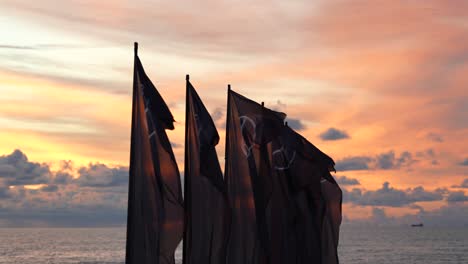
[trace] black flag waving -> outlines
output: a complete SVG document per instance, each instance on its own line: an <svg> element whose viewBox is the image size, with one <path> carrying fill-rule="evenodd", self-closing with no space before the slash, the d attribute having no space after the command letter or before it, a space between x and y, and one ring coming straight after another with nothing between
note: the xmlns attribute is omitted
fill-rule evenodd
<svg viewBox="0 0 468 264"><path fill-rule="evenodd" d="M187 74L186 101L185 166L184 175L185 183L184 194L186 219L185 223L183 264L218 264L225 263L225 246L227 234L228 208L222 171L219 164L215 147L219 141L219 136L212 119L189 80Z"/></svg>
<svg viewBox="0 0 468 264"><path fill-rule="evenodd" d="M310 142L287 126L282 129L282 135L273 142L272 159L278 181L285 181L290 188L283 190L286 207L281 212L287 212L289 220L293 225L283 233L283 240L291 241L283 247L283 252L294 252L289 257L293 255L295 260L288 263L307 263L316 262L326 264L333 264L338 263L337 249L338 243L339 226L341 222L341 190L331 175L329 171L334 169L334 161ZM290 237L293 232L295 237Z"/></svg>
<svg viewBox="0 0 468 264"><path fill-rule="evenodd" d="M127 229L126 264L174 264L174 252L182 237L183 229L183 203L179 173L172 149L165 130L174 128L173 124L174 120L172 115L164 101L144 71L143 67L137 55L137 46L135 42L135 55L132 118L131 143Z"/></svg>
<svg viewBox="0 0 468 264"><path fill-rule="evenodd" d="M299 158L290 169L294 184L299 193L303 192L307 193L309 207L315 220L317 226L321 235L320 243L321 247L321 252L320 256L323 264L339 264L337 251L339 236L339 230L342 218L341 212L342 208L342 191L330 172L335 170L334 167L335 163L332 159L303 137L288 127L285 127L284 132L282 137L285 141L285 147L291 151L295 151L298 157L302 157L305 165L302 165ZM309 166L310 170L304 170L304 166ZM301 202L299 194L296 201ZM308 244L315 245L315 241ZM309 225L314 222L310 221ZM320 180L320 184L316 183Z"/></svg>
<svg viewBox="0 0 468 264"><path fill-rule="evenodd" d="M241 95L229 90L228 97L226 148L226 160L225 179L227 186L229 199L232 210L232 221L227 252L227 264L246 264L269 263L271 252L270 239L268 231L266 209L269 203L272 190L272 184L270 180L271 168L268 158L267 144L279 135L285 115L268 109L257 103Z"/></svg>

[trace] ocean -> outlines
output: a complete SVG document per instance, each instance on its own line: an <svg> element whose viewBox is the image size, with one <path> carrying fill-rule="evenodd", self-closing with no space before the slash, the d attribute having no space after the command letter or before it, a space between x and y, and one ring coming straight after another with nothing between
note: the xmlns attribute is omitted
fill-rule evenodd
<svg viewBox="0 0 468 264"><path fill-rule="evenodd" d="M408 264L419 263L423 264L456 263L468 263L468 228L402 227L356 227L344 225L341 232L339 249L340 263L345 264L356 264L369 263L378 264L403 263ZM125 228L0 228L0 263L39 264L67 264L71 263L94 264L111 264L124 263L125 251ZM176 253L177 263L181 261L181 253L179 249Z"/></svg>

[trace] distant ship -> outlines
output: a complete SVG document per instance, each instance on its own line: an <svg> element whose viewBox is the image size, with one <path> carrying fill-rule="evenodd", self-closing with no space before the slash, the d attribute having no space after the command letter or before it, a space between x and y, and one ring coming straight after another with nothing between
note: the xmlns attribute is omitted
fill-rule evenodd
<svg viewBox="0 0 468 264"><path fill-rule="evenodd" d="M418 223L420 224L412 224L411 227L423 227L423 223Z"/></svg>

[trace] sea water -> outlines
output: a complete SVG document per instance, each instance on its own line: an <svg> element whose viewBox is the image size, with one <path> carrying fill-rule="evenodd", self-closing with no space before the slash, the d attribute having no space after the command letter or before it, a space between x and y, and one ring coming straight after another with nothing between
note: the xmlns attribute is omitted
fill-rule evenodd
<svg viewBox="0 0 468 264"><path fill-rule="evenodd" d="M407 264L418 263L424 264L433 263L468 263L468 228L404 227L356 227L344 225L341 232L339 251L340 260L341 264L354 264L369 263L378 264L403 263ZM61 264L76 263L97 264L124 263L125 253L125 228L0 228L0 263L41 264ZM181 254L180 249L176 252L176 262L181 263Z"/></svg>

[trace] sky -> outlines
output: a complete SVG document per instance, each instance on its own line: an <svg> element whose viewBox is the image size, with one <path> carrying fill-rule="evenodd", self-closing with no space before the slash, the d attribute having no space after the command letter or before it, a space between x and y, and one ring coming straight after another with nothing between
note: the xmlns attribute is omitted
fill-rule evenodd
<svg viewBox="0 0 468 264"><path fill-rule="evenodd" d="M211 1L87 0L53 1L0 0L0 220L0 226L96 226L125 225L127 197L133 58L133 42L139 41L139 54L147 73L169 106L176 119L175 130L168 132L180 169L183 170L185 94L185 74L190 74L190 79L216 122L221 138L217 151L223 167L227 83L234 90L273 109L288 113L288 124L335 160L337 172L334 176L342 186L344 224L404 225L421 222L430 225L468 226L468 23L468 1L382 1L378 0L346 1Z"/></svg>

